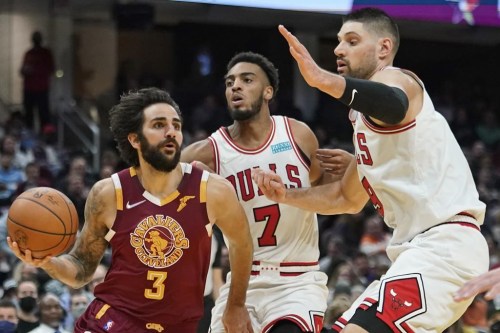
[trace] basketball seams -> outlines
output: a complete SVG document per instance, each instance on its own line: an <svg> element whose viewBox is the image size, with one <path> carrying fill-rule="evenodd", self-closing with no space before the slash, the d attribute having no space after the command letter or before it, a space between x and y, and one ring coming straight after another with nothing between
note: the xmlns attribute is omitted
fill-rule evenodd
<svg viewBox="0 0 500 333"><path fill-rule="evenodd" d="M72 248L77 236L79 223L76 208L71 200L63 192L51 187L40 187L27 190L18 196L11 205L7 217L7 228L8 234L13 240L17 241L21 250L30 249L34 258L42 258L48 255L58 255L66 252Z"/></svg>
<svg viewBox="0 0 500 333"><path fill-rule="evenodd" d="M66 226L62 218L53 210L43 202L38 201L33 199L19 196L16 200L25 200L30 201L48 210L52 215L56 217L63 227L64 231L65 231L64 234L66 234Z"/></svg>

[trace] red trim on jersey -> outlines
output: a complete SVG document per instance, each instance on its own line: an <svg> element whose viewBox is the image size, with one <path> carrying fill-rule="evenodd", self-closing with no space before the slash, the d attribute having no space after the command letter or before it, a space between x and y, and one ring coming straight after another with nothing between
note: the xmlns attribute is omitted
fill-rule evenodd
<svg viewBox="0 0 500 333"><path fill-rule="evenodd" d="M342 317L340 317L340 318L336 320L334 324L333 324L331 328L335 331L340 333L345 327L348 323L348 321Z"/></svg>
<svg viewBox="0 0 500 333"><path fill-rule="evenodd" d="M471 218L477 219L473 216L473 215L467 212L461 212L455 215L459 215L460 217L460 215L467 216Z"/></svg>
<svg viewBox="0 0 500 333"><path fill-rule="evenodd" d="M366 117L364 114L361 114L361 118L365 125L371 130L376 133L383 134L397 134L408 130L416 126L416 120L414 120L406 124L386 127L382 127L373 125Z"/></svg>
<svg viewBox="0 0 500 333"><path fill-rule="evenodd" d="M214 170L216 174L220 174L220 164L219 153L217 143L212 137L208 137L208 138L211 143L213 153L215 170Z"/></svg>
<svg viewBox="0 0 500 333"><path fill-rule="evenodd" d="M309 170L310 172L310 167L305 160L304 160L294 139L290 124L290 121L288 117L283 117L284 122L287 135L292 145L294 151L296 155L299 159L308 172Z"/></svg>
<svg viewBox="0 0 500 333"><path fill-rule="evenodd" d="M477 230L480 231L480 227L472 223L467 222L463 222L454 221L450 222L446 222L445 224L457 224L463 226L472 228Z"/></svg>
<svg viewBox="0 0 500 333"><path fill-rule="evenodd" d="M218 130L221 135L226 142L234 149L239 152L243 154L252 155L258 154L265 150L271 143L276 131L275 119L271 117L272 123L271 130L269 134L267 139L265 140L263 144L255 149L247 149L239 146L233 141L231 137L227 131L228 128L222 127Z"/></svg>
<svg viewBox="0 0 500 333"><path fill-rule="evenodd" d="M317 261L314 262L284 262L280 263L280 267L301 266L314 266L319 264L319 262Z"/></svg>
<svg viewBox="0 0 500 333"><path fill-rule="evenodd" d="M269 331L273 326L275 324L279 321L283 320L287 320L292 322L294 323L300 327L302 331L305 331L309 332L311 331L311 327L310 327L305 319L299 316L294 314L290 314L290 315L283 316L276 319L271 322L263 328L262 332L265 333L269 332Z"/></svg>

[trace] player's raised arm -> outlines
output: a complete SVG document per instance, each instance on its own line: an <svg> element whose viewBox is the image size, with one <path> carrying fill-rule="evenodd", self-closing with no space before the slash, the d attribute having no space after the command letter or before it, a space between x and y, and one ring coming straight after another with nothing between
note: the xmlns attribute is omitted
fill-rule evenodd
<svg viewBox="0 0 500 333"><path fill-rule="evenodd" d="M227 180L215 174L211 174L208 182L207 191L207 210L211 221L215 223L220 228L226 239L229 252L230 265L231 271L231 285L222 321L227 333L252 332L252 327L245 303L252 262L253 247L247 219L244 211L237 198L233 187Z"/></svg>

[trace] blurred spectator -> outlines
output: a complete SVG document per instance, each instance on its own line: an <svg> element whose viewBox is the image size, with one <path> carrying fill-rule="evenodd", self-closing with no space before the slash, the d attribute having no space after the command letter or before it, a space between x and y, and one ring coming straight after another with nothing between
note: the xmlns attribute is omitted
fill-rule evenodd
<svg viewBox="0 0 500 333"><path fill-rule="evenodd" d="M452 122L451 122L450 126L458 142L462 147L469 147L477 140L477 136L474 130L473 123L472 125L467 111L465 107L459 107L456 112L456 114Z"/></svg>
<svg viewBox="0 0 500 333"><path fill-rule="evenodd" d="M493 148L496 144L500 143L500 127L497 120L497 116L492 110L488 110L483 113L481 121L477 125L475 129L478 136L485 145L489 148Z"/></svg>
<svg viewBox="0 0 500 333"><path fill-rule="evenodd" d="M0 302L0 333L16 333L16 327L18 322L17 309L15 304L11 301L7 299L2 299Z"/></svg>
<svg viewBox="0 0 500 333"><path fill-rule="evenodd" d="M67 195L70 200L74 203L79 219L79 229L81 229L85 220L84 218L85 202L90 190L90 187L86 185L82 176L78 174L69 174L66 179L66 188L62 188L61 191Z"/></svg>
<svg viewBox="0 0 500 333"><path fill-rule="evenodd" d="M108 270L107 266L101 263L97 267L92 279L87 286L88 287L88 291L93 295L95 287L100 283L103 282Z"/></svg>
<svg viewBox="0 0 500 333"><path fill-rule="evenodd" d="M384 269L388 268L391 264L391 263L386 253L386 249L391 238L391 234L385 230L385 225L381 217L376 213L375 213L365 219L364 232L362 235L359 248L361 252L365 253L368 257L371 266Z"/></svg>
<svg viewBox="0 0 500 333"><path fill-rule="evenodd" d="M69 179L73 176L79 176L83 179L84 185L88 187L93 185L97 179L92 172L87 160L84 156L80 155L76 155L70 160L68 169L58 176L59 182L55 183L56 187L64 193L66 193L68 186Z"/></svg>
<svg viewBox="0 0 500 333"><path fill-rule="evenodd" d="M51 122L51 116L49 104L50 79L55 69L52 53L48 48L42 46L43 37L40 31L36 31L32 34L32 38L33 47L25 53L21 69L21 74L24 78L23 93L23 101L26 123L30 129L35 129L35 125L34 121L35 117L35 107L38 113L40 124L40 129Z"/></svg>
<svg viewBox="0 0 500 333"><path fill-rule="evenodd" d="M50 180L45 178L41 176L40 171L40 166L35 162L31 162L26 165L24 172L25 174L25 180L18 184L17 188L14 194L14 198L21 194L25 191L32 188L37 187L49 187L53 185Z"/></svg>
<svg viewBox="0 0 500 333"><path fill-rule="evenodd" d="M30 280L23 280L19 282L17 291L18 307L18 314L19 320L17 329L17 333L26 333L39 326L39 318L37 313L38 293L38 286L36 281Z"/></svg>
<svg viewBox="0 0 500 333"><path fill-rule="evenodd" d="M83 290L79 289L72 293L70 303L70 311L68 317L71 319L67 321L66 329L73 331L75 321L84 313L91 301L92 296Z"/></svg>
<svg viewBox="0 0 500 333"><path fill-rule="evenodd" d="M17 294L17 289L18 285L16 281L13 279L8 279L4 281L2 286L3 290L3 294L2 299L8 300L10 301L17 306L18 305Z"/></svg>
<svg viewBox="0 0 500 333"><path fill-rule="evenodd" d="M10 206L12 198L19 184L24 181L24 174L22 170L18 168L13 165L13 160L14 156L10 153L2 153L0 156L0 207L6 207Z"/></svg>
<svg viewBox="0 0 500 333"><path fill-rule="evenodd" d="M32 154L31 150L21 149L21 143L17 137L10 134L6 134L1 141L0 152L2 154L8 154L13 155L12 165L17 168L22 169L30 162L34 160L33 154Z"/></svg>
<svg viewBox="0 0 500 333"><path fill-rule="evenodd" d="M57 295L50 293L46 293L41 297L39 305L40 319L40 325L36 328L28 332L31 333L71 333L62 327L62 322L64 318L64 311L60 303L60 299Z"/></svg>
<svg viewBox="0 0 500 333"><path fill-rule="evenodd" d="M15 266L13 272L13 277L18 283L18 285L21 280L27 280L38 281L38 268L32 265L25 263L21 261L18 261Z"/></svg>
<svg viewBox="0 0 500 333"><path fill-rule="evenodd" d="M488 304L480 294L474 298L474 300L461 317L463 333L489 333L488 318Z"/></svg>

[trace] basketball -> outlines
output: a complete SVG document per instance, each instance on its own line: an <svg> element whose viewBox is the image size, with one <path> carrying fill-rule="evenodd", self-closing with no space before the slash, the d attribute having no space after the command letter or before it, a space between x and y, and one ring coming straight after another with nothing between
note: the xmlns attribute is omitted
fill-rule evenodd
<svg viewBox="0 0 500 333"><path fill-rule="evenodd" d="M26 191L17 197L9 208L7 220L7 230L11 240L16 242L23 253L27 249L31 250L33 258L43 258L49 255L56 256L64 253L72 247L76 239L79 221L75 206L66 195L55 189L47 187L36 187Z"/></svg>

